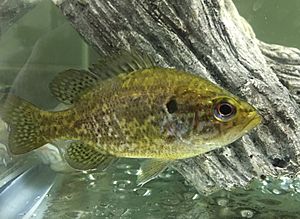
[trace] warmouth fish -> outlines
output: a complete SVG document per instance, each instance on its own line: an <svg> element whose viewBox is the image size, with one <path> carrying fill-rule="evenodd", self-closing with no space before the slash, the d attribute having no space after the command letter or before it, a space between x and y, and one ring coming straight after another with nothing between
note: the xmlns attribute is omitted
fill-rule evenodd
<svg viewBox="0 0 300 219"><path fill-rule="evenodd" d="M64 155L69 164L76 169L85 170L107 165L118 157L137 158L152 158L142 164L143 173L138 177L138 181L141 185L166 168L170 161L192 157L232 143L260 123L261 117L251 105L220 87L197 75L171 68L157 67L149 56L135 52L125 52L109 59L103 60L92 66L89 71L72 69L59 73L50 84L50 89L55 97L62 102L70 106L67 110L51 112L42 110L20 98L13 95L9 96L0 114L9 127L9 149L14 154L22 154L33 150L56 140L71 140Z"/></svg>

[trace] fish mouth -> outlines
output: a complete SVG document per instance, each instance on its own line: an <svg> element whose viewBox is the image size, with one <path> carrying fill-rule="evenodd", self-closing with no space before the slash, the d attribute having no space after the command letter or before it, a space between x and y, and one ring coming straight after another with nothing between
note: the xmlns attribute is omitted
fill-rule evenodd
<svg viewBox="0 0 300 219"><path fill-rule="evenodd" d="M249 131L261 123L262 119L261 114L260 116L257 112L253 111L255 112L250 112L249 118L249 122L245 125L244 130L244 132L248 132Z"/></svg>

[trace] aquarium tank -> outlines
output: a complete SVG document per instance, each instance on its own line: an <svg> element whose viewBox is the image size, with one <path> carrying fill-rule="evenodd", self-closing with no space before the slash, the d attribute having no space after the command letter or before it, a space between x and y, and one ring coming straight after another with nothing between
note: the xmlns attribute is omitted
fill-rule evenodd
<svg viewBox="0 0 300 219"><path fill-rule="evenodd" d="M245 186L234 186L230 189L220 188L207 193L202 192L174 168L170 166L142 186L136 181L141 173L142 159L120 158L102 170L90 170L76 171L66 162L59 148L50 142L39 148L28 153L13 155L8 147L10 130L5 121L0 120L0 218L12 219L23 218L51 219L60 218L121 218L128 219L193 218L215 219L229 218L286 219L299 218L300 192L300 178L282 174L276 177L262 175L251 180ZM74 27L74 23L80 22L81 15L72 23L67 15L62 13L58 6L63 1L37 0L1 0L0 5L0 100L2 108L8 95L12 94L48 111L65 110L65 106L51 94L49 86L58 73L71 69L88 69L100 59L103 59L105 52L97 51L95 45L90 45ZM237 10L252 27L257 38L265 43L281 45L300 49L300 2L296 0L285 1L263 0L233 0ZM84 0L77 0L78 7L85 7L88 3ZM114 45L106 45L102 48L114 48ZM172 5L164 11L173 10ZM105 5L106 0L97 0ZM161 0L153 1L158 5ZM170 21L170 32L172 32L172 26ZM181 4L179 0L173 4ZM68 11L68 15L72 15L72 11Z"/></svg>

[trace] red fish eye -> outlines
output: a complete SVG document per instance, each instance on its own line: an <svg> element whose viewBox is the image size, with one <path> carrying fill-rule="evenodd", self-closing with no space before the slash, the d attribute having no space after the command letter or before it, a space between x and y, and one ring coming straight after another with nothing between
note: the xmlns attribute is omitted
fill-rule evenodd
<svg viewBox="0 0 300 219"><path fill-rule="evenodd" d="M227 102L220 102L215 105L214 114L218 119L220 119L224 120L229 119L233 116L234 116L236 112L236 108L231 104Z"/></svg>

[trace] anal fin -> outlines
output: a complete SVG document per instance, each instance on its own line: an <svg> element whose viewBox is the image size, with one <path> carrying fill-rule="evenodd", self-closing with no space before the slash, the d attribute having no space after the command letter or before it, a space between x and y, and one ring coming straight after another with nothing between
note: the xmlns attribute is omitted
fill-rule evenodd
<svg viewBox="0 0 300 219"><path fill-rule="evenodd" d="M137 184L142 186L159 175L161 173L167 168L170 161L166 160L148 159L141 164L141 171L142 171L140 175L138 175L137 180Z"/></svg>
<svg viewBox="0 0 300 219"><path fill-rule="evenodd" d="M87 170L92 169L101 168L102 170L108 167L109 165L117 160L117 158L113 156L104 154L101 153L96 150L90 145L85 144L79 141L71 142L67 149L65 154L65 158L70 166L74 168L74 169L83 170Z"/></svg>

